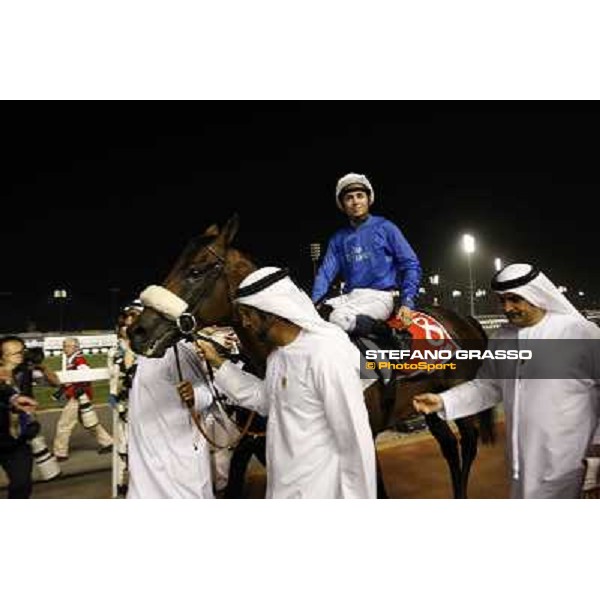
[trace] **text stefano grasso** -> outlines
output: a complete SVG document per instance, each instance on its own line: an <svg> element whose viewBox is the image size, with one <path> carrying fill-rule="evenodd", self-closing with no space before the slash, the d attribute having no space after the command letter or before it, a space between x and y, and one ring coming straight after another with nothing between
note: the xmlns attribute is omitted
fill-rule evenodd
<svg viewBox="0 0 600 600"><path fill-rule="evenodd" d="M530 360L533 356L532 350L505 350L501 349L493 350L439 350L387 350L373 349L367 350L365 356L367 360L421 360L444 361L453 359L464 360L482 360L486 359L499 360Z"/></svg>

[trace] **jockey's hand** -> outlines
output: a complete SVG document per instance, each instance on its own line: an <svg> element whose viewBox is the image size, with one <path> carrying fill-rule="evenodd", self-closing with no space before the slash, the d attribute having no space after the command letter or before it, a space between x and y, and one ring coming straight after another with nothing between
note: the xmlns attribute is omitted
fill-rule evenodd
<svg viewBox="0 0 600 600"><path fill-rule="evenodd" d="M184 404L185 404L189 407L193 406L195 398L194 391L192 384L188 381L182 381L176 386L180 397Z"/></svg>
<svg viewBox="0 0 600 600"><path fill-rule="evenodd" d="M443 402L440 395L432 393L423 393L413 397L413 407L420 413L429 414L443 410Z"/></svg>
<svg viewBox="0 0 600 600"><path fill-rule="evenodd" d="M27 396L21 395L16 395L11 398L10 402L11 406L17 410L25 413L30 414L34 413L36 408L38 404L34 399Z"/></svg>
<svg viewBox="0 0 600 600"><path fill-rule="evenodd" d="M415 312L410 308L404 305L397 310L396 314L396 318L402 322L405 327L407 327L412 323L412 319Z"/></svg>
<svg viewBox="0 0 600 600"><path fill-rule="evenodd" d="M197 350L199 355L207 361L213 368L217 369L227 360L220 355L212 344L203 340L199 339L195 341Z"/></svg>

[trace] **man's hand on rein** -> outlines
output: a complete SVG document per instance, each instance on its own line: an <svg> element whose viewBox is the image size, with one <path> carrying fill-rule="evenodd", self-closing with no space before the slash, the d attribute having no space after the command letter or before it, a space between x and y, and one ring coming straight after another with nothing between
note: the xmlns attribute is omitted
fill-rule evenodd
<svg viewBox="0 0 600 600"><path fill-rule="evenodd" d="M194 405L195 396L192 384L188 381L183 381L178 383L176 387L180 397L183 403L190 407Z"/></svg>
<svg viewBox="0 0 600 600"><path fill-rule="evenodd" d="M198 352L201 356L201 357L206 359L207 361L213 368L217 369L227 360L220 355L212 344L203 340L198 339L195 342Z"/></svg>

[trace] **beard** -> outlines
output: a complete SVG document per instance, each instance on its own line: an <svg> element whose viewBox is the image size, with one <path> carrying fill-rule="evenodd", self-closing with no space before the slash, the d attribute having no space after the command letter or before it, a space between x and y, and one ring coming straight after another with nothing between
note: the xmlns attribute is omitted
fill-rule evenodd
<svg viewBox="0 0 600 600"><path fill-rule="evenodd" d="M504 314L508 319L512 319L521 317L522 315L522 313L514 312L508 312Z"/></svg>
<svg viewBox="0 0 600 600"><path fill-rule="evenodd" d="M268 334L270 327L266 326L267 325L263 323L260 328L256 330L256 336L259 341L264 344L268 344L269 340Z"/></svg>

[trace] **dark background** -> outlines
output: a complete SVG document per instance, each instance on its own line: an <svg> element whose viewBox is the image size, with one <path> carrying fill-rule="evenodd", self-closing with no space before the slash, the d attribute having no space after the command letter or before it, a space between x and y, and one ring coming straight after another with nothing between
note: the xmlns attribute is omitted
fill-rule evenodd
<svg viewBox="0 0 600 600"><path fill-rule="evenodd" d="M160 282L187 241L213 223L221 224L237 210L242 224L235 244L267 264L288 265L307 288L312 282L312 267L308 244L325 241L345 220L335 207L334 190L337 179L350 170L368 175L377 197L372 211L395 221L421 258L428 290L428 275L441 273L444 294L456 287L464 290L467 278L466 258L459 245L462 233L474 233L478 246L473 263L477 287L487 287L496 255L504 261L536 262L555 283L569 287L568 297L591 308L600 296L597 269L598 228L595 213L600 191L597 175L600 113L597 103L525 102L402 102L121 102L15 103L5 106L1 182L3 253L0 293L0 330L51 330L59 327L59 306L52 298L53 289L66 289L70 297L62 309L65 329L111 328L116 309L136 296L147 284ZM494 308L488 303L479 307L484 313ZM584 290L584 301L575 294Z"/></svg>

